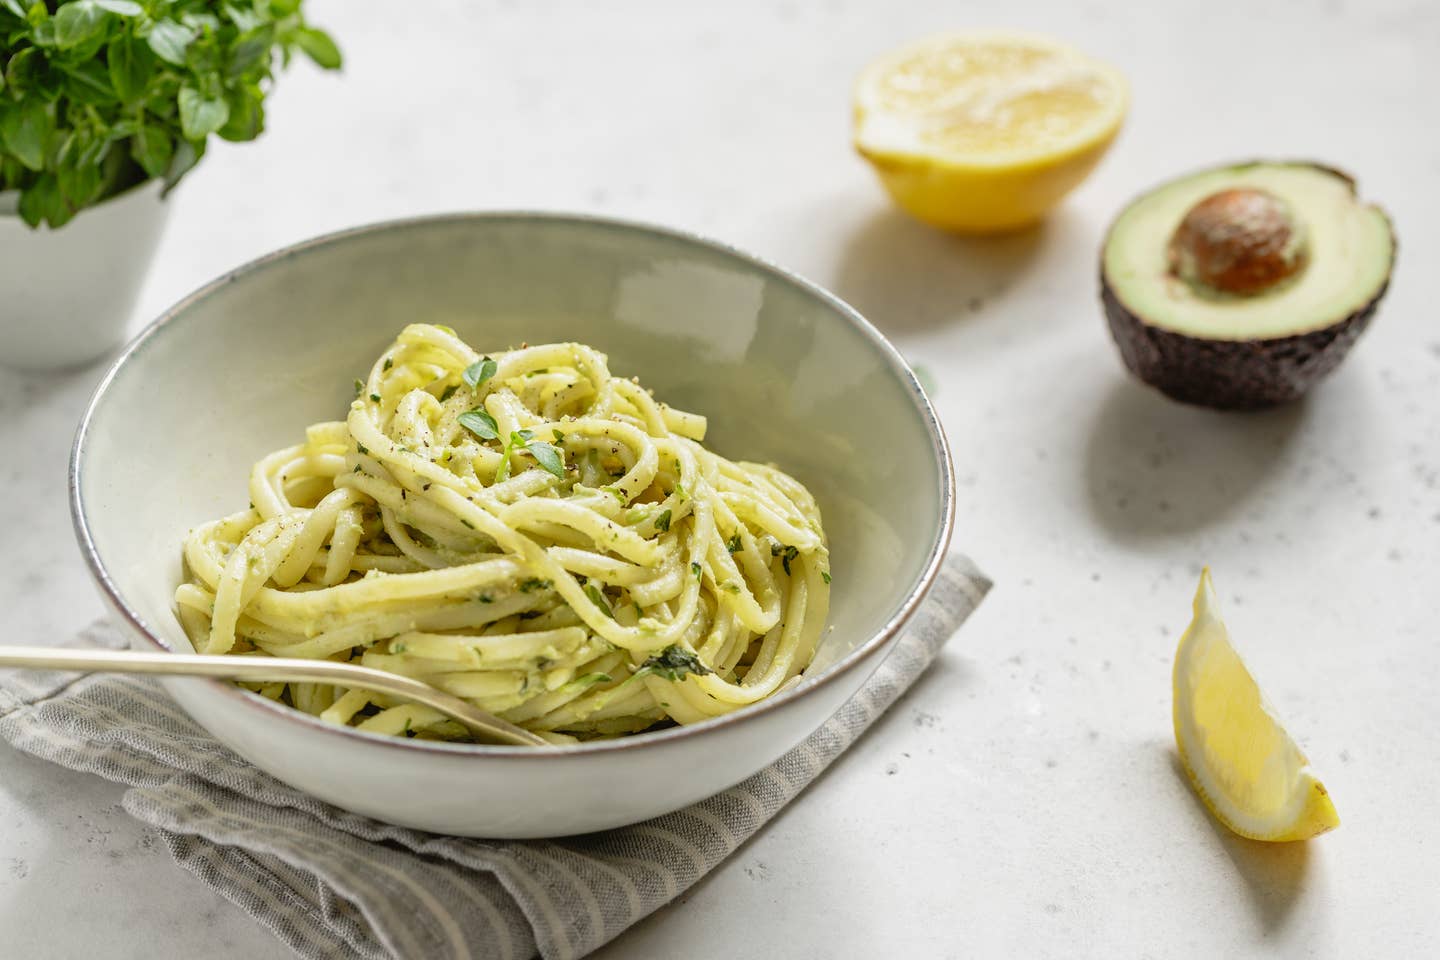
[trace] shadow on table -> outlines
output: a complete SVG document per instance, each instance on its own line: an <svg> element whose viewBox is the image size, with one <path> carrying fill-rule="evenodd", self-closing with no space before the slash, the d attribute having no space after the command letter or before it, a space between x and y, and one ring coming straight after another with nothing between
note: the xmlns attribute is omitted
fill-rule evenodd
<svg viewBox="0 0 1440 960"><path fill-rule="evenodd" d="M8 418L27 411L44 409L52 397L68 392L87 397L122 350L117 347L93 362L83 366L57 370L29 370L0 366L0 416Z"/></svg>
<svg viewBox="0 0 1440 960"><path fill-rule="evenodd" d="M1048 227L1042 225L1012 233L986 237L962 237L923 225L891 209L872 216L849 238L832 285L839 295L857 308L887 335L904 335L938 328L974 315L989 300L1009 289L1033 265Z"/></svg>
<svg viewBox="0 0 1440 960"><path fill-rule="evenodd" d="M1252 413L1221 412L1180 404L1130 379L1117 379L1100 406L1091 427L1085 466L1091 512L1099 523L1119 539L1135 540L1199 530L1240 507L1283 459L1310 412L1305 400L1272 410Z"/></svg>
<svg viewBox="0 0 1440 960"><path fill-rule="evenodd" d="M1282 930L1303 895L1310 857L1309 844L1304 842L1270 843L1251 840L1236 835L1214 819L1196 795L1177 754L1171 752L1172 770L1182 782L1186 793L1198 807L1248 888L1250 901L1264 933L1268 937Z"/></svg>

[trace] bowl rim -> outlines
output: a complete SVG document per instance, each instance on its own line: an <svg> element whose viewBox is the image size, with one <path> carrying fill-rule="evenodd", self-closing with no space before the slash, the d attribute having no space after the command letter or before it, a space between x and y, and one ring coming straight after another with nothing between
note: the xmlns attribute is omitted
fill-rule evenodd
<svg viewBox="0 0 1440 960"><path fill-rule="evenodd" d="M485 210L421 215L378 221L325 233L280 248L236 266L178 300L126 344L94 389L76 430L69 459L67 483L73 530L88 568L109 606L129 625L131 632L161 651L183 656L161 639L123 596L100 556L89 527L80 480L91 426L113 381L153 338L190 308L229 284L306 252L371 234L443 224L518 222L579 225L663 237L726 256L805 292L845 319L866 338L901 381L927 431L939 470L941 521L920 574L894 614L876 631L815 679L753 704L694 724L544 750L529 747L398 738L327 723L314 716L219 679L187 678L187 682L204 685L234 702L334 736L391 748L453 756L538 760L608 753L683 740L758 718L808 696L881 653L913 615L937 577L952 539L955 516L954 469L944 428L913 371L893 344L854 307L818 284L763 257L693 231L630 219L591 214L537 210Z"/></svg>

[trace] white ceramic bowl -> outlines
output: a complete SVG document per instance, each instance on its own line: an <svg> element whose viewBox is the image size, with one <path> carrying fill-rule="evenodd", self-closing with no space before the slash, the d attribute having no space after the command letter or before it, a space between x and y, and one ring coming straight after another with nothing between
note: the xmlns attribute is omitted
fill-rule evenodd
<svg viewBox="0 0 1440 960"><path fill-rule="evenodd" d="M260 455L299 439L307 423L343 416L354 384L403 324L417 320L448 324L479 349L574 338L606 351L614 371L637 376L667 402L710 417L708 444L727 456L776 461L816 492L830 539L834 579L830 635L805 683L781 696L705 723L556 751L402 740L335 727L229 684L191 678L166 681L173 698L215 736L267 772L337 806L399 824L450 834L502 837L554 836L611 828L671 811L731 786L774 761L822 724L871 674L932 581L950 538L953 488L946 443L932 409L899 354L856 311L823 290L760 260L688 234L609 220L540 214L475 214L385 223L316 239L243 266L180 302L132 342L101 383L78 430L70 469L76 535L104 597L139 646L192 652L173 614L172 594L181 576L180 540L188 528L244 504L247 472Z"/></svg>

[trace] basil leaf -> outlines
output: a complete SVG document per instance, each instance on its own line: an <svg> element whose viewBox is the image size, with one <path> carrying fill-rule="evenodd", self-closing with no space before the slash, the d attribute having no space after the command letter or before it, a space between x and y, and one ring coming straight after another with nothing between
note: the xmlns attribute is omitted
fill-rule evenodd
<svg viewBox="0 0 1440 960"><path fill-rule="evenodd" d="M47 105L39 99L29 98L20 103L8 106L0 120L0 141L11 154L29 169L39 171L44 170L45 146L55 126Z"/></svg>
<svg viewBox="0 0 1440 960"><path fill-rule="evenodd" d="M196 16L192 14L184 14L181 19L183 24L196 31L196 35L185 51L186 65L196 77L218 80L224 66L225 47L216 33L214 27L207 28L200 25Z"/></svg>
<svg viewBox="0 0 1440 960"><path fill-rule="evenodd" d="M206 11L189 10L180 15L181 23L198 31L217 31L220 27L220 22L216 14Z"/></svg>
<svg viewBox="0 0 1440 960"><path fill-rule="evenodd" d="M468 367L462 372L462 379L472 390L477 388L483 383L493 377L497 369L496 360L486 357Z"/></svg>
<svg viewBox="0 0 1440 960"><path fill-rule="evenodd" d="M59 190L57 178L54 174L46 173L37 179L31 187L22 193L19 203L19 213L26 222L33 227L45 221L53 228L61 226L73 217L73 212L67 208Z"/></svg>
<svg viewBox="0 0 1440 960"><path fill-rule="evenodd" d="M659 531L664 532L670 530L671 520L671 510L666 509L654 519L654 527Z"/></svg>
<svg viewBox="0 0 1440 960"><path fill-rule="evenodd" d="M154 71L155 55L144 42L129 34L122 34L111 41L107 48L106 57L111 84L117 97L124 103L129 104L143 97L148 83ZM150 173L152 177L160 174Z"/></svg>
<svg viewBox="0 0 1440 960"><path fill-rule="evenodd" d="M57 43L57 35L56 26L53 18L45 17L45 7L40 3L40 16L44 18L34 22L30 37L33 43L38 47L47 48L55 47ZM29 18L33 21L37 18L33 16ZM32 11L36 10L32 6Z"/></svg>
<svg viewBox="0 0 1440 960"><path fill-rule="evenodd" d="M498 425L494 418L486 410L476 408L459 415L457 422L482 440L495 440L499 439Z"/></svg>
<svg viewBox="0 0 1440 960"><path fill-rule="evenodd" d="M692 562L690 566L691 573L699 583L702 579L703 570L701 564L697 562Z"/></svg>
<svg viewBox="0 0 1440 960"><path fill-rule="evenodd" d="M273 25L267 24L242 34L230 49L226 69L227 75L232 79L241 77L254 66L270 56L275 40L275 31Z"/></svg>
<svg viewBox="0 0 1440 960"><path fill-rule="evenodd" d="M261 11L246 8L234 3L227 3L224 13L241 33L247 32L258 28L266 23L269 18Z"/></svg>
<svg viewBox="0 0 1440 960"><path fill-rule="evenodd" d="M182 131L185 137L190 140L202 140L211 133L218 131L228 120L230 111L229 106L223 98L206 96L189 84L181 87L178 96L178 102Z"/></svg>
<svg viewBox="0 0 1440 960"><path fill-rule="evenodd" d="M243 142L255 139L263 131L264 117L262 102L263 94L258 87L245 87L238 91L233 91L225 96L230 109L230 114L226 124L219 129L218 134L224 140L235 142Z"/></svg>
<svg viewBox="0 0 1440 960"><path fill-rule="evenodd" d="M727 551L732 554L740 552L743 548L743 541L740 533L735 533L727 542Z"/></svg>
<svg viewBox="0 0 1440 960"><path fill-rule="evenodd" d="M342 65L342 55L332 38L322 30L307 27L295 32L295 43L311 60L324 69L339 69Z"/></svg>
<svg viewBox="0 0 1440 960"><path fill-rule="evenodd" d="M66 207L73 212L93 202L99 190L100 180L98 168L90 164L67 163L58 167L56 177L58 189Z"/></svg>
<svg viewBox="0 0 1440 960"><path fill-rule="evenodd" d="M176 22L168 20L157 20L152 27L147 38L148 45L157 56L169 63L182 67L186 65L186 50L194 38L194 34Z"/></svg>
<svg viewBox="0 0 1440 960"><path fill-rule="evenodd" d="M129 0L92 0L94 5L106 11L124 17L137 17L143 15L144 9L140 4Z"/></svg>
<svg viewBox="0 0 1440 960"><path fill-rule="evenodd" d="M26 20L26 14L24 6L17 0L0 0L0 6L10 11L13 15L22 20Z"/></svg>
<svg viewBox="0 0 1440 960"><path fill-rule="evenodd" d="M167 195L174 187L199 161L203 157L205 150L205 141L191 141L182 138L176 145L170 167L165 176L165 185L162 193L162 197Z"/></svg>
<svg viewBox="0 0 1440 960"><path fill-rule="evenodd" d="M24 95L36 83L37 75L46 71L46 61L44 56L36 47L27 47L14 54L6 65L4 74L6 83L10 88L13 95Z"/></svg>
<svg viewBox="0 0 1440 960"><path fill-rule="evenodd" d="M545 470L560 479L565 479L565 465L563 455L554 445L542 442L531 442L526 445L527 450Z"/></svg>
<svg viewBox="0 0 1440 960"><path fill-rule="evenodd" d="M67 78L66 93L72 101L83 104L102 105L117 99L105 65L97 61L90 61L77 66L63 65L62 69Z"/></svg>
<svg viewBox="0 0 1440 960"><path fill-rule="evenodd" d="M69 50L101 35L107 14L95 0L74 0L59 7L53 17L55 45L62 50Z"/></svg>

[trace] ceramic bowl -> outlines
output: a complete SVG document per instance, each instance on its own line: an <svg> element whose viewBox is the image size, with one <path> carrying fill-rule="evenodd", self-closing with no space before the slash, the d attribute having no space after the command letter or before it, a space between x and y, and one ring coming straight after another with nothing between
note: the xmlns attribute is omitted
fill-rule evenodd
<svg viewBox="0 0 1440 960"><path fill-rule="evenodd" d="M779 463L816 493L830 541L834 580L830 635L802 685L768 701L707 722L555 751L397 739L334 726L221 681L172 679L165 685L186 711L220 740L270 774L337 806L397 824L448 834L510 838L564 835L620 826L680 808L739 782L774 761L822 724L871 674L932 581L951 535L953 484L943 431L916 380L894 348L856 311L823 290L766 262L689 234L612 220L544 214L475 214L419 219L368 226L302 243L239 268L182 301L133 340L99 386L78 431L71 463L72 507L79 544L104 597L138 647L193 652L173 613L172 594L181 577L181 539L190 527L244 505L248 470L262 454L299 440L307 423L343 417L354 383L405 323L447 323L479 350L573 338L608 352L613 371L638 377L666 401L710 417L709 445L726 456Z"/></svg>

